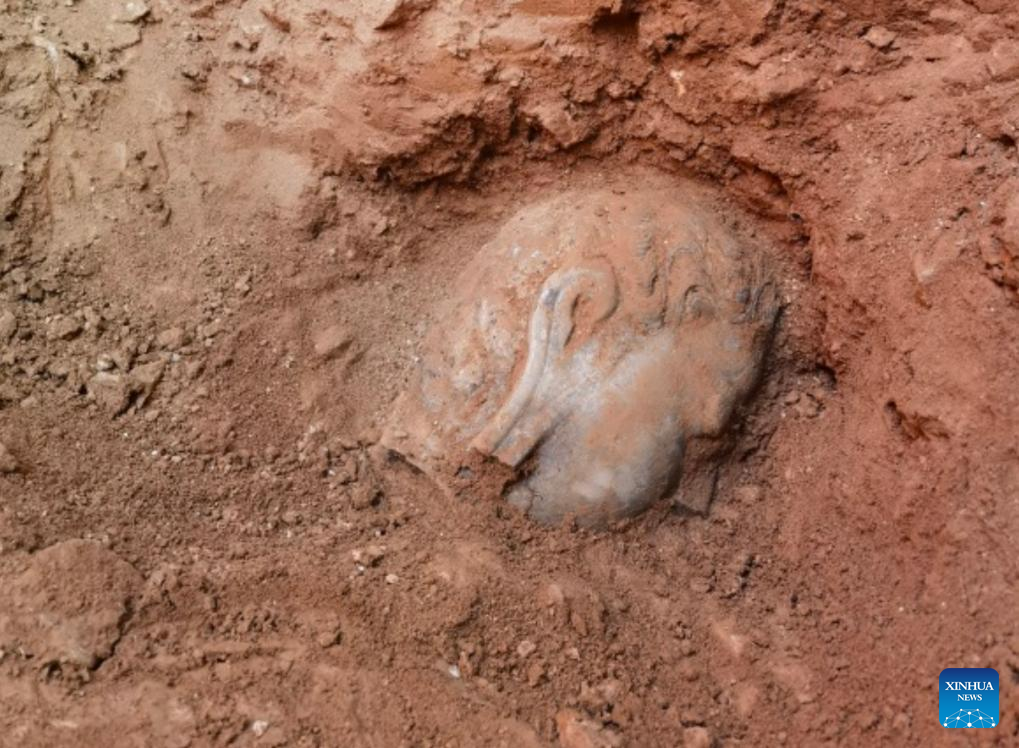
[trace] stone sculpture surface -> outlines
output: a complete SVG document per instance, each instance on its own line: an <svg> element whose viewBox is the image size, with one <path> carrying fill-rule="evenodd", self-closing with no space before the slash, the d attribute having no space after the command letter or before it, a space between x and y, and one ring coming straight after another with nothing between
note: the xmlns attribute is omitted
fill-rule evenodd
<svg viewBox="0 0 1019 748"><path fill-rule="evenodd" d="M685 188L653 180L638 188L613 186L569 192L526 207L508 221L466 266L434 319L414 382L398 401L382 443L442 482L448 482L471 450L506 465L515 472L505 497L540 522L555 523L571 516L592 527L635 514L675 490L683 467L685 445L693 438L720 435L756 382L778 308L762 260Z"/></svg>

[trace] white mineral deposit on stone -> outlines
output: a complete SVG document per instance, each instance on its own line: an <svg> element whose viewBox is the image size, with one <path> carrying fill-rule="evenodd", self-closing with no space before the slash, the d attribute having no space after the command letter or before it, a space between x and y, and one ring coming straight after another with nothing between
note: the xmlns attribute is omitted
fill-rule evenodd
<svg viewBox="0 0 1019 748"><path fill-rule="evenodd" d="M507 500L541 522L555 523L571 516L592 527L636 513L677 490L689 439L720 436L757 380L778 307L758 249L746 245L687 188L649 177L641 186L617 185L568 192L520 210L468 263L425 340L417 379L398 401L381 442L449 488L469 453L479 453L512 469L517 477L506 490Z"/></svg>

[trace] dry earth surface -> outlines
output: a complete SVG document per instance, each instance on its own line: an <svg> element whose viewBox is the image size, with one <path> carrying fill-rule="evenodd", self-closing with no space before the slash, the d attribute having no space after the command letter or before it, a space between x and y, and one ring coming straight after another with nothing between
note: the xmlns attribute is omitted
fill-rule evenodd
<svg viewBox="0 0 1019 748"><path fill-rule="evenodd" d="M0 0L0 744L7 746L655 746L1016 745L1019 740L1019 156L1019 9L1007 0ZM532 200L623 174L638 183L652 172L695 182L780 271L783 310L765 381L746 412L706 513L667 503L608 532L537 527L487 495L453 501L404 463L380 461L374 448L393 399L408 381L435 303L501 221ZM1001 673L1002 723L992 731L944 731L937 723L937 675L944 667L993 666Z"/></svg>

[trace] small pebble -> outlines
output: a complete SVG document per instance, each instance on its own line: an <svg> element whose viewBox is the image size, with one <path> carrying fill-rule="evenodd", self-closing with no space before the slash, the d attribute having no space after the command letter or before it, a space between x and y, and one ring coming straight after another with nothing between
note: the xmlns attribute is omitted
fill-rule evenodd
<svg viewBox="0 0 1019 748"><path fill-rule="evenodd" d="M886 50L891 48L897 37L895 33L885 27L879 26L874 26L869 29L863 38L869 44L875 48L881 50Z"/></svg>

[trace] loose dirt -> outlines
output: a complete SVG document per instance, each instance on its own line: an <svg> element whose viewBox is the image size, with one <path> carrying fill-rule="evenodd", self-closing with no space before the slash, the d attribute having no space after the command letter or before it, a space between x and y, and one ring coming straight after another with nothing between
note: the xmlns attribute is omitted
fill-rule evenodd
<svg viewBox="0 0 1019 748"><path fill-rule="evenodd" d="M1009 0L763 0L501 0L348 0L0 0L0 746L510 746L963 745L979 738L937 724L937 674L945 667L994 666L1002 677L1002 724L979 735L980 745L1013 745L1019 735L1019 569L1014 550L1019 531L1019 160L1019 14ZM457 274L509 216L538 199L646 171L696 184L768 258L780 280L781 316L763 384L744 413L707 508L664 503L605 532L535 525L503 502L477 494L451 497L403 461L379 459L380 431L413 370L426 329Z"/></svg>

